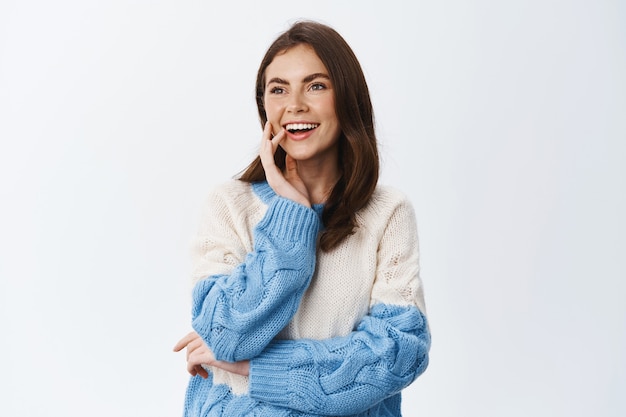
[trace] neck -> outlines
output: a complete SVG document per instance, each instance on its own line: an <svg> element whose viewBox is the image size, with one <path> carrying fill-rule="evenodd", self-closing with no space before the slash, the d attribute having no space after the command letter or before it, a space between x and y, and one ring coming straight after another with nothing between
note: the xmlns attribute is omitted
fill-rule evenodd
<svg viewBox="0 0 626 417"><path fill-rule="evenodd" d="M332 190L336 183L338 178L336 180L322 184L320 183L314 182L310 184L305 181L305 185L306 185L309 192L310 200L311 204L322 204L326 202L330 196Z"/></svg>
<svg viewBox="0 0 626 417"><path fill-rule="evenodd" d="M311 204L320 204L326 202L333 188L341 176L341 173L335 164L333 167L318 167L320 166L311 167L299 162L298 165L298 173L301 179L308 191Z"/></svg>

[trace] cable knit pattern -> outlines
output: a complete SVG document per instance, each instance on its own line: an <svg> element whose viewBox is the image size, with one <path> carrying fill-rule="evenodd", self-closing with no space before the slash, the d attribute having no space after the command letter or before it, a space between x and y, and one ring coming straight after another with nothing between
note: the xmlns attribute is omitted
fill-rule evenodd
<svg viewBox="0 0 626 417"><path fill-rule="evenodd" d="M217 359L232 361L251 359L250 377L246 378L217 369L210 369L210 378L192 377L187 390L185 416L400 416L400 392L427 368L430 340L420 278L415 214L407 198L397 191L379 186L367 206L357 214L357 231L331 252L316 254L317 236L321 228L321 205L310 209L276 195L267 183L249 184L234 180L217 188L209 196L194 249L193 327L213 351Z"/></svg>

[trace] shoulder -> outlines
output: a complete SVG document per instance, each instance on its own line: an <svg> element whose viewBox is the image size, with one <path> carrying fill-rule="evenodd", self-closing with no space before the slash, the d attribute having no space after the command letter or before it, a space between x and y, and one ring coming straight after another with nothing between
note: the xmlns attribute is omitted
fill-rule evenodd
<svg viewBox="0 0 626 417"><path fill-rule="evenodd" d="M249 183L235 179L232 179L221 183L213 187L209 192L208 196L210 197L214 196L216 197L220 196L232 198L240 198L250 193L252 188L250 183Z"/></svg>
<svg viewBox="0 0 626 417"><path fill-rule="evenodd" d="M236 237L238 244L246 250L251 250L252 231L267 209L267 206L254 191L254 184L234 179L217 185L210 189L201 210L199 236L220 236L224 239L230 239Z"/></svg>
<svg viewBox="0 0 626 417"><path fill-rule="evenodd" d="M367 233L379 239L388 233L396 234L404 234L411 236L417 234L417 221L415 211L409 197L403 192L398 189L391 186L382 185L378 185L375 191L372 195L366 206L357 212L356 217L357 226L363 233Z"/></svg>
<svg viewBox="0 0 626 417"><path fill-rule="evenodd" d="M394 187L387 185L378 185L375 190L366 206L360 210L359 215L365 217L375 216L380 217L387 218L399 210L406 210L409 214L414 215L414 211L413 206L408 196L402 191Z"/></svg>
<svg viewBox="0 0 626 417"><path fill-rule="evenodd" d="M209 216L220 219L226 217L240 218L241 217L249 216L251 210L256 211L262 203L254 191L253 184L235 179L233 179L217 185L210 189L204 200L203 211L203 217Z"/></svg>
<svg viewBox="0 0 626 417"><path fill-rule="evenodd" d="M235 179L233 179L214 186L208 193L205 201L210 205L217 204L237 207L239 206L244 207L255 199L255 194L253 190L252 184Z"/></svg>
<svg viewBox="0 0 626 417"><path fill-rule="evenodd" d="M410 201L406 193L392 186L388 185L378 185L375 190L372 196L372 201L383 203L381 204L387 203L392 205L399 204L410 204Z"/></svg>

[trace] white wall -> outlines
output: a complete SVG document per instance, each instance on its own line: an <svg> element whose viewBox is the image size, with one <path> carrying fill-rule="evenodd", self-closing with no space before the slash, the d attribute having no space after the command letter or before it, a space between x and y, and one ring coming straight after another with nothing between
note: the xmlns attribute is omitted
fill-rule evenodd
<svg viewBox="0 0 626 417"><path fill-rule="evenodd" d="M189 328L189 246L202 200L210 187L231 177L253 157L260 133L254 105L253 86L257 64L272 39L298 17L316 18L337 28L354 48L365 70L372 90L384 162L383 182L394 184L412 196L419 218L423 276L433 335L431 366L405 393L405 416L623 416L626 412L626 319L624 254L626 243L626 6L618 1L421 1L297 2L121 1L3 1L0 5L0 316L2 343L0 359L0 416L180 416L186 380L183 354L171 354L171 347Z"/></svg>

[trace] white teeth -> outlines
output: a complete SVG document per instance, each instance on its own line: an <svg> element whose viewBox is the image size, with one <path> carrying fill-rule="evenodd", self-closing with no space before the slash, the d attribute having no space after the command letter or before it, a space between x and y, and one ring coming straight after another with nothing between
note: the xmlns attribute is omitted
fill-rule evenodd
<svg viewBox="0 0 626 417"><path fill-rule="evenodd" d="M285 126L286 131L287 130L308 130L313 129L319 126L319 124L303 123L290 123Z"/></svg>

